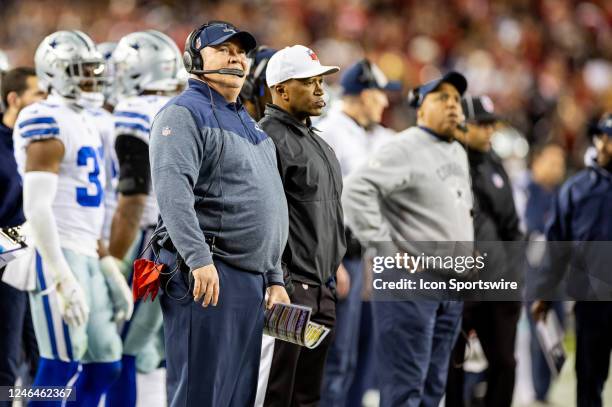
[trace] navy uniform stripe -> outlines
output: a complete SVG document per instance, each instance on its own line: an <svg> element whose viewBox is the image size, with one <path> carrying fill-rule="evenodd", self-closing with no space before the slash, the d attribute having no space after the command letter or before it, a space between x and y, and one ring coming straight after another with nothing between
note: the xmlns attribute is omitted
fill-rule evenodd
<svg viewBox="0 0 612 407"><path fill-rule="evenodd" d="M147 122L148 124L150 121L150 119L148 115L143 114L134 112L124 111L117 111L113 113L114 116L121 117L134 118L141 119Z"/></svg>
<svg viewBox="0 0 612 407"><path fill-rule="evenodd" d="M53 322L52 318L51 307L49 301L48 295L43 295L42 297L45 314L52 351L55 359L59 359L59 356L55 334L53 327ZM44 277L42 263L42 259L39 253L37 251L36 256L36 270L40 285L41 291L43 291L47 289L46 283Z"/></svg>
<svg viewBox="0 0 612 407"><path fill-rule="evenodd" d="M115 124L115 128L119 128L123 127L148 133L149 133L149 128L140 124L135 123L121 122L116 122Z"/></svg>
<svg viewBox="0 0 612 407"><path fill-rule="evenodd" d="M21 134L22 138L27 138L35 136L48 135L58 135L59 133L59 128L55 127L51 128L40 128L26 131Z"/></svg>
<svg viewBox="0 0 612 407"><path fill-rule="evenodd" d="M29 125L36 124L57 124L56 120L52 117L36 117L24 121L19 124L19 128L21 129Z"/></svg>

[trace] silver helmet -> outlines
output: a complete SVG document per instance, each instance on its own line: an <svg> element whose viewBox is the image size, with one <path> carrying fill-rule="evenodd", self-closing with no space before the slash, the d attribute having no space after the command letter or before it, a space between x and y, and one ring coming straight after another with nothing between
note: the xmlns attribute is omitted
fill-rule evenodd
<svg viewBox="0 0 612 407"><path fill-rule="evenodd" d="M130 33L123 37L119 42L113 54L113 58L116 68L116 78L121 94L127 96L138 95L145 91L160 91L171 92L175 91L179 85L179 74L182 67L182 56L177 46L171 38L161 32L153 30Z"/></svg>
<svg viewBox="0 0 612 407"><path fill-rule="evenodd" d="M97 49L102 55L106 64L105 77L105 81L103 90L105 102L112 106L116 105L121 95L120 94L116 78L116 65L113 58L113 53L117 47L118 43L114 42L105 42L97 45Z"/></svg>
<svg viewBox="0 0 612 407"><path fill-rule="evenodd" d="M81 31L72 30L70 31L58 31L46 37L37 48L35 55L35 63L39 86L43 90L58 94L67 98L74 99L75 103L83 107L100 107L104 102L103 89L105 78L105 62L91 38Z"/></svg>

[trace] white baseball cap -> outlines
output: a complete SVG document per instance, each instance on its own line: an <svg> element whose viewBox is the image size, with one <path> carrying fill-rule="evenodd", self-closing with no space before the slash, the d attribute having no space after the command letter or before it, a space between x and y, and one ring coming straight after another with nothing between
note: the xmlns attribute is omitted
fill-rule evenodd
<svg viewBox="0 0 612 407"><path fill-rule="evenodd" d="M325 66L321 64L315 52L305 46L299 45L295 45L278 51L269 60L266 70L266 80L268 88L291 79L302 79L322 75L332 74L339 71L339 66Z"/></svg>

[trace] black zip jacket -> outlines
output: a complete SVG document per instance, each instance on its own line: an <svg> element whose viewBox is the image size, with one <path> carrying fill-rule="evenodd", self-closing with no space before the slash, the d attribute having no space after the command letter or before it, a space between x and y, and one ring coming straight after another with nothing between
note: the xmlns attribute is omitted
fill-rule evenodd
<svg viewBox="0 0 612 407"><path fill-rule="evenodd" d="M276 105L267 104L263 117L259 124L275 143L278 165L289 209L289 238L282 259L286 287L291 288L291 280L312 285L333 284L336 271L341 262L346 249L341 201L342 187L342 177L339 163L333 150L323 139L316 134L310 122L305 125Z"/></svg>
<svg viewBox="0 0 612 407"><path fill-rule="evenodd" d="M519 228L519 222L514 203L510 180L499 157L493 151L484 153L468 149L468 155L472 180L472 187L478 207L475 219L475 237L477 241L514 241L521 240L523 236Z"/></svg>
<svg viewBox="0 0 612 407"><path fill-rule="evenodd" d="M483 153L468 149L468 156L472 181L472 189L474 193L475 210L474 221L476 246L479 251L487 254L486 268L487 272L487 277L493 280L501 278L508 280L517 280L521 269L518 262L520 245L503 243L502 242L523 240L523 236L519 228L519 222L514 203L510 180L499 157L492 151Z"/></svg>

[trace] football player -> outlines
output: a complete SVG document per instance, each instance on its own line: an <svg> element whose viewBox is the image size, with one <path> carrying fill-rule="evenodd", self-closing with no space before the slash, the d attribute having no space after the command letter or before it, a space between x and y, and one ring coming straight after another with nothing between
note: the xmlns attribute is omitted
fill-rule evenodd
<svg viewBox="0 0 612 407"><path fill-rule="evenodd" d="M30 294L33 319L41 358L34 384L40 386L74 386L77 405L97 405L101 396L118 376L120 370L121 340L115 329L115 321L118 317L129 318L131 311L130 290L115 264L105 259L108 267L102 267L98 252L104 214L104 195L105 169L101 162L102 141L98 129L85 109L102 106L101 86L105 65L92 40L81 31L58 31L45 38L36 50L35 63L39 86L50 94L47 100L33 104L22 110L16 122L14 135L16 160L23 179L23 198L28 237L35 251L29 270L36 275L36 289Z"/></svg>
<svg viewBox="0 0 612 407"><path fill-rule="evenodd" d="M102 237L104 241L107 245L110 238L111 221L117 205L118 163L114 147L115 143L114 120L112 113L118 101L119 97L115 80L115 66L112 54L118 43L110 42L106 42L97 45L97 49L102 55L105 61L105 70L103 90L104 98L104 107L92 108L86 110L92 115L101 135L103 144L103 159L105 168L106 180L106 185L104 193L104 199L105 213Z"/></svg>
<svg viewBox="0 0 612 407"><path fill-rule="evenodd" d="M150 190L149 144L149 129L156 114L182 86L181 76L183 69L181 53L173 40L161 32L151 30L129 34L120 40L112 56L116 67L116 85L123 98L117 105L114 112L116 141L115 145L119 164L118 205L112 223L109 249L112 256L129 264L145 249L157 222L158 212L156 202ZM121 376L107 395L107 406L134 406L136 402L136 369L143 350L158 336L163 324L159 302L138 302L135 307L136 311L132 320L125 324L121 331L123 342L123 368Z"/></svg>

